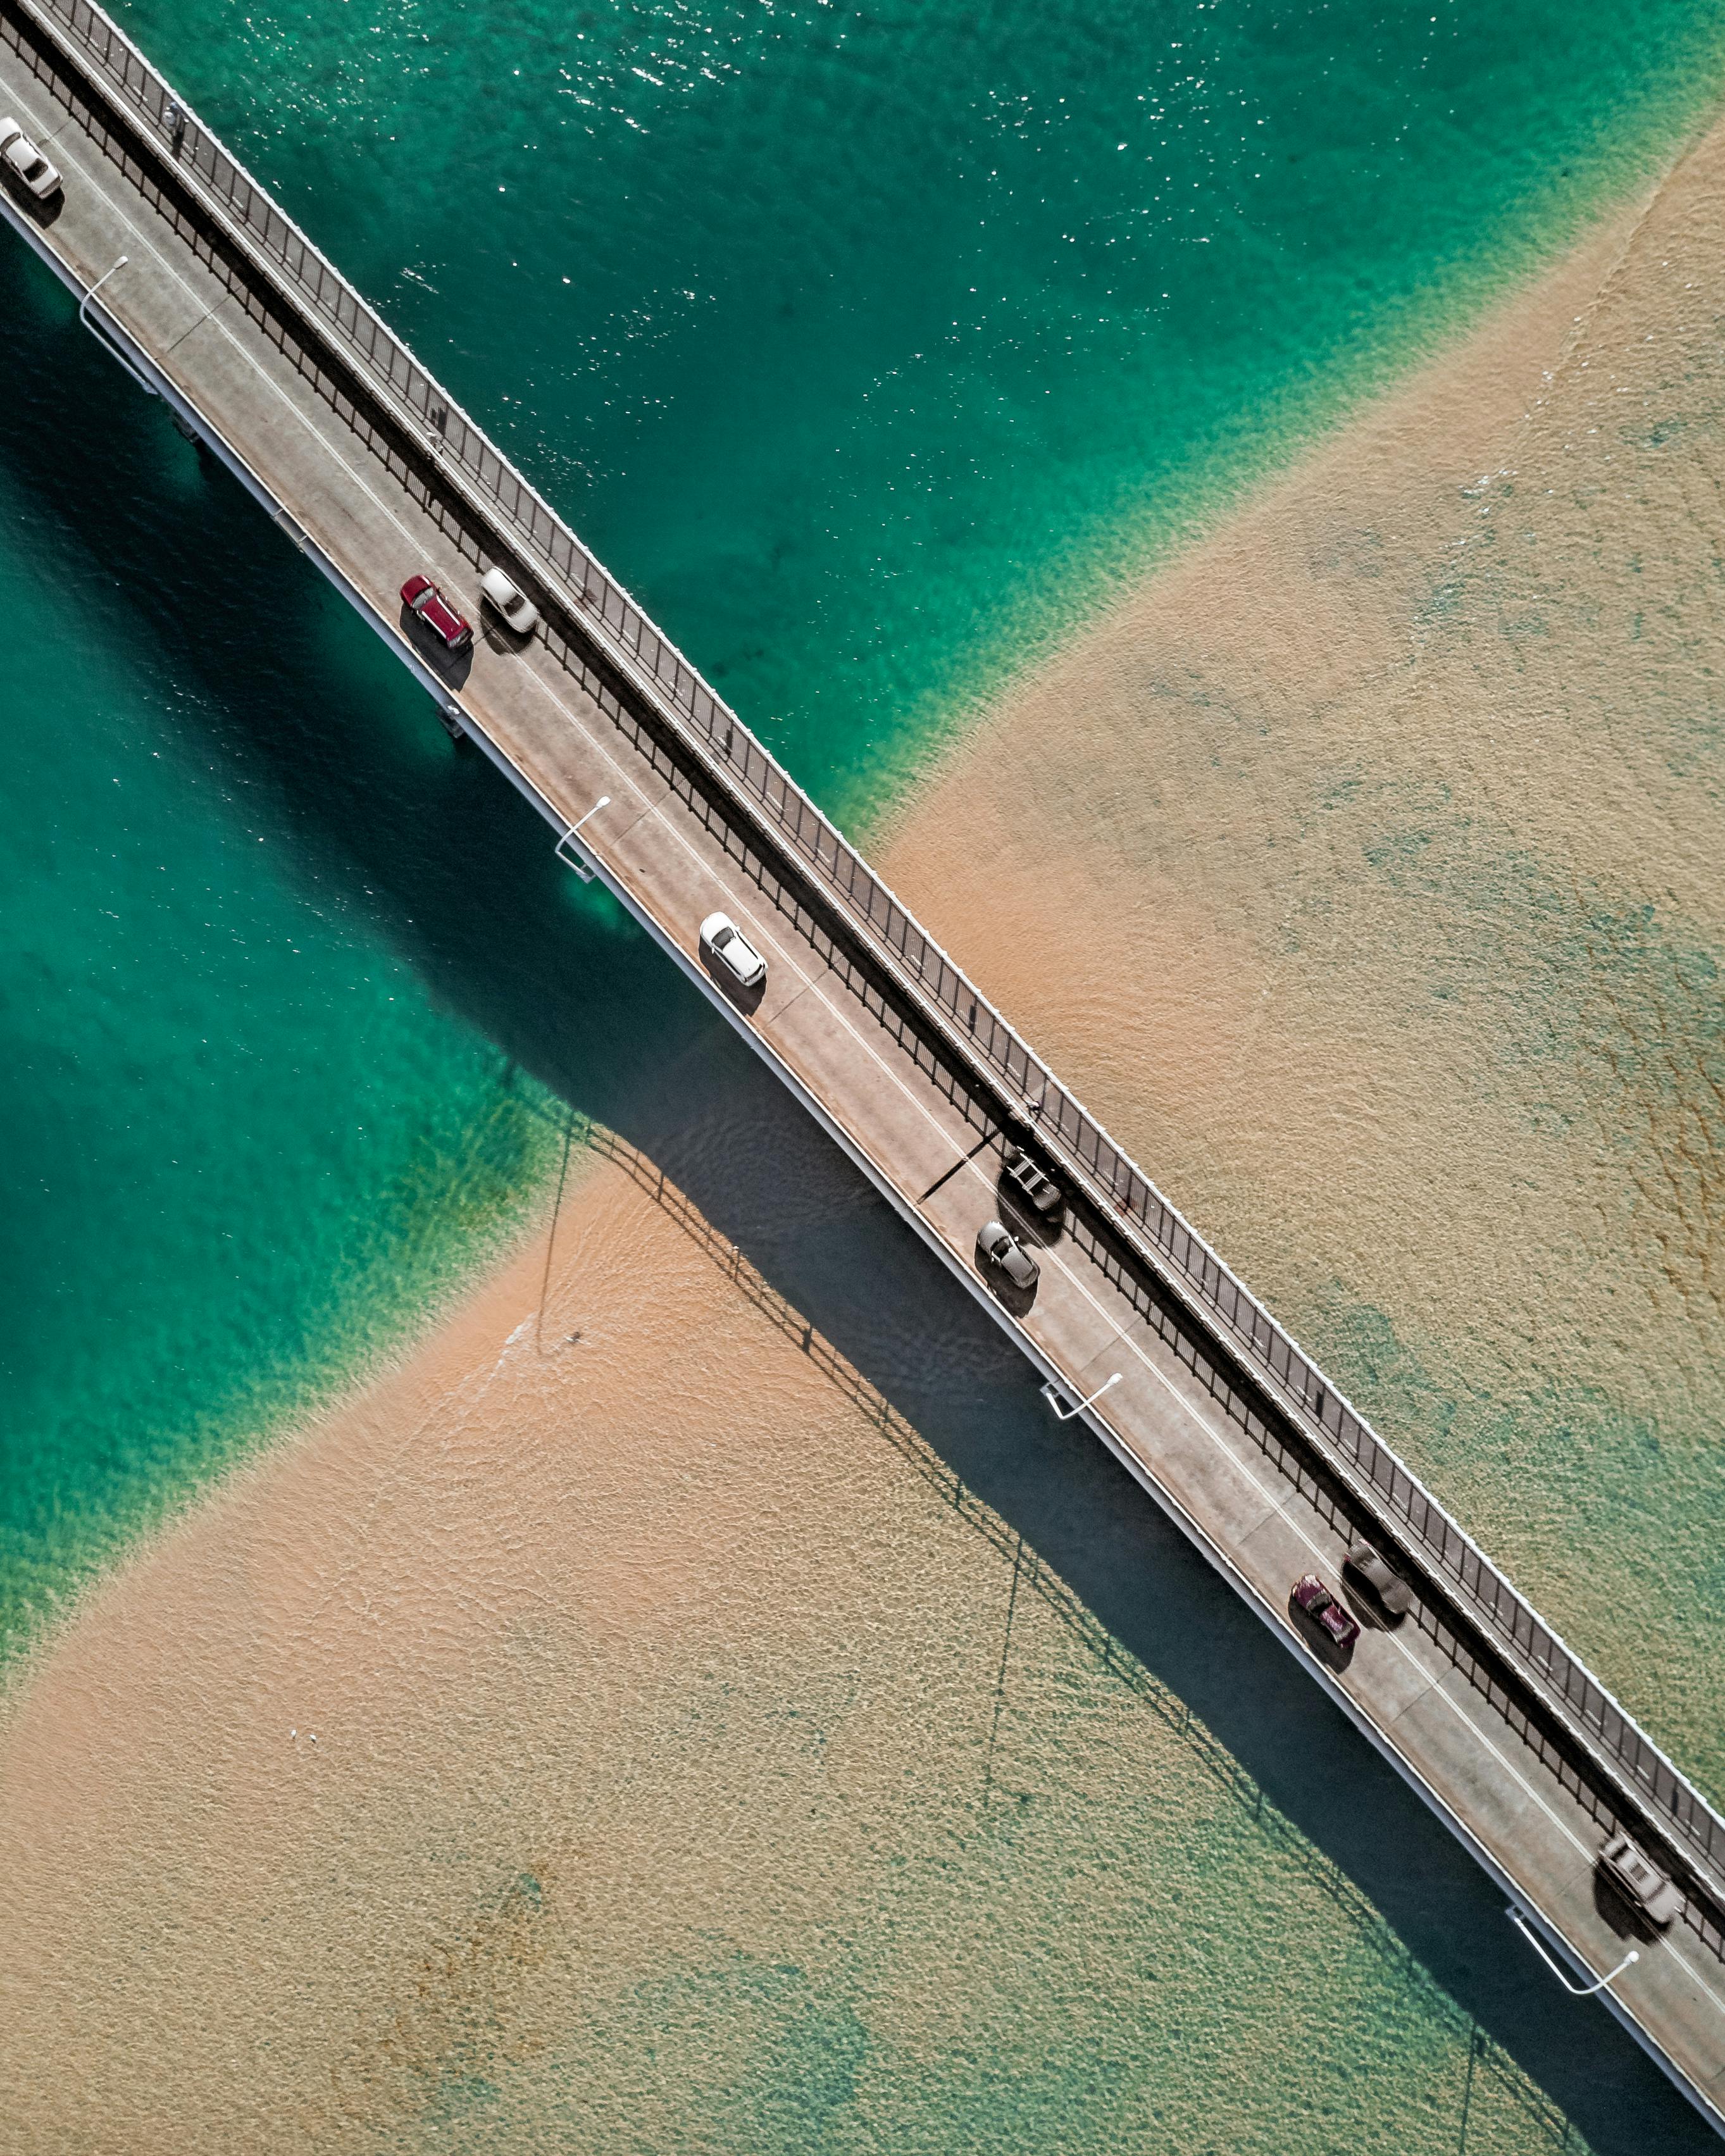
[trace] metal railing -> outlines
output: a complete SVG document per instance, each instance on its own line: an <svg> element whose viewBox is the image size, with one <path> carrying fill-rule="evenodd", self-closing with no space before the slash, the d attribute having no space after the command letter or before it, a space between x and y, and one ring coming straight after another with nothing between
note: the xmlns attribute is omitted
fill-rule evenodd
<svg viewBox="0 0 1725 2156"><path fill-rule="evenodd" d="M1231 1346L1234 1353L1385 1515L1549 1702L1592 1734L1599 1751L1625 1774L1647 1810L1725 1897L1725 1822L1515 1589L1122 1150L952 962L744 725L371 308L188 109L111 20L85 0L20 0L82 58L164 157L225 214L236 237L341 351L399 424L461 480L536 571L575 606L595 641L646 688L678 732L747 794L895 972L939 1014L948 1038L995 1074L1080 1183L1111 1209L1126 1239Z"/></svg>

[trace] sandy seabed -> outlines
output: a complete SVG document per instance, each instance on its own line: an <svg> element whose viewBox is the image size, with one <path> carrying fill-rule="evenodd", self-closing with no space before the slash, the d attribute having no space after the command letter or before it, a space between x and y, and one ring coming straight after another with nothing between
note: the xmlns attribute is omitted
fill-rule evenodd
<svg viewBox="0 0 1725 2156"><path fill-rule="evenodd" d="M1355 423L1021 686L907 810L886 864L895 886L1264 1299L1680 1761L1725 1792L1725 1453L1720 1444L1725 1273L1725 563L1719 537L1725 454L1724 131L1715 131L1647 201L1601 229L1550 277Z"/></svg>
<svg viewBox="0 0 1725 2156"><path fill-rule="evenodd" d="M1454 2149L1552 2146L1547 2100L1428 1968L1348 1881L1370 1857L1328 1812L1289 1820L1156 1698L1106 1659L1001 1518L931 1455L860 1366L893 1368L894 1335L1010 1420L1022 1373L957 1297L872 1320L840 1260L869 1243L868 1194L810 1142L755 1163L793 1283L809 1239L827 1310L861 1312L844 1348L744 1258L748 1203L721 1233L679 1176L602 1139L534 1240L395 1373L226 1484L95 1592L11 1689L1 1740L0 2147L39 2151L338 2148ZM991 716L901 819L885 865L906 897L1626 1693L1694 1746L1717 1741L1717 726L1721 136L1638 206L1126 602ZM1061 1453L1073 1517L1117 1496ZM1276 1665L1261 1715L1317 1712ZM1600 1621L1631 1578L1655 1589L1630 1626ZM1181 1561L1153 1538L1119 1558L1173 1578ZM1383 1900L1422 1860L1409 1843L1380 1867Z"/></svg>
<svg viewBox="0 0 1725 2156"><path fill-rule="evenodd" d="M1033 1427L1015 1471L1046 1496L1037 1540L1109 1561L1076 1592L651 1160L601 1132L539 1235L398 1372L225 1486L92 1597L11 1700L0 1754L7 1927L0 1952L0 2148L23 2152L485 2148L678 2151L1122 2148L1281 2152L1337 2127L1362 2150L1539 2152L1566 2124L1545 2082L1585 2097L1594 2065L1559 2029L1519 2026L1507 1989L1455 1999L1402 1935L1451 1922L1461 1854L1404 1801L1361 1828L1349 1799L1298 1823L1236 1756L1259 1733L1271 1762L1307 1757L1331 1719L1272 1644L1086 1442L1054 1430L1009 1347L931 1270L879 1318L927 1363L924 1419ZM723 1115L683 1140L695 1179L816 1244L811 1270L889 1262L902 1230L762 1074L759 1157L738 1177ZM1651 2068L1620 2056L1599 2082L1604 2118L1645 2123ZM1168 1648L1176 1690L1099 1625L1086 1600L1119 1602L1119 1629ZM1404 1902L1392 1923L1355 1880L1362 1870ZM723 1095L725 1073L696 1064L691 1091ZM1208 1683L1225 1743L1193 1712Z"/></svg>

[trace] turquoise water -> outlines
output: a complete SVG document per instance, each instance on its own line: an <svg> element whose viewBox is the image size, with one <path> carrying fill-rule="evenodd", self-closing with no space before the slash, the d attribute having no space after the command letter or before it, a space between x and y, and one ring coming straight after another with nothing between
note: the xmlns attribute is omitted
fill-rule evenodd
<svg viewBox="0 0 1725 2156"><path fill-rule="evenodd" d="M1717 91L1721 31L1711 6L1425 5L1387 20L1381 7L690 8L286 10L157 0L125 12L132 31L809 783L853 819L878 811L968 704L1142 562L1651 168ZM0 1354L7 1407L0 1594L13 1636L287 1413L413 1322L506 1228L557 1161L546 1086L604 1118L708 1019L642 939L554 868L537 824L481 767L454 757L419 696L313 576L95 352L47 277L10 246L0 251L0 599L10 631L9 753L0 809L8 1186ZM265 625L253 594L267 579L292 635Z"/></svg>
<svg viewBox="0 0 1725 2156"><path fill-rule="evenodd" d="M214 0L144 0L121 19L803 778L854 818L865 815L959 705L1094 599L1106 580L1204 511L1378 372L1563 237L1607 190L1635 178L1715 91L1722 48L1717 9L1687 0L1286 5L1094 0L1055 6L531 5L426 10L411 0L235 9Z"/></svg>
<svg viewBox="0 0 1725 2156"><path fill-rule="evenodd" d="M182 2L130 10L131 28L815 788L864 821L973 696L1368 379L1528 261L1661 154L1717 80L1713 11L1680 3L1607 8L1447 7L1384 31L1371 9L1155 9L501 8L426 18L411 5L249 13ZM452 769L415 694L129 388L96 365L49 281L8 249L1 559L18 697L0 833L15 934L3 963L15 1199L5 1238L10 1475L0 1589L13 1622L415 1309L530 1183L541 1140L503 1081L513 1027L566 1089L605 1086L696 1017L614 921L566 962L572 909L487 782ZM290 654L207 569L216 531L223 555L290 588L311 634ZM488 902L549 938L497 973L459 860L481 824L497 833ZM547 1018L563 963L598 969L580 1024ZM46 437L68 398L86 416L61 452ZM456 918L465 938L455 981L438 974Z"/></svg>
<svg viewBox="0 0 1725 2156"><path fill-rule="evenodd" d="M9 654L5 812L0 834L8 932L0 994L6 1036L0 1112L8 1137L8 1202L0 1218L7 1466L0 1515L0 1616L14 1632L141 1523L390 1332L447 1280L456 1248L504 1224L534 1171L542 1127L524 1113L495 1048L433 1007L420 973L384 936L379 896L329 865L251 752L238 722L291 732L310 684L297 665L242 664L238 693L218 694L178 635L152 627L115 581L117 568L162 596L148 561L148 518L125 517L98 558L79 515L58 516L13 460L7 475L12 511L0 533L0 611L28 630ZM198 485L195 467L162 444L121 469L155 514L185 510ZM33 384L25 418L45 426L49 401ZM69 477L100 485L74 445Z"/></svg>

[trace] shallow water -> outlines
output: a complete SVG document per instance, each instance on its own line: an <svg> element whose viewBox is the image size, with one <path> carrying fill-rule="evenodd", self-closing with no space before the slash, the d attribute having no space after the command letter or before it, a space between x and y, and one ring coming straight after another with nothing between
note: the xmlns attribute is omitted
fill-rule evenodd
<svg viewBox="0 0 1725 2156"><path fill-rule="evenodd" d="M202 480L184 444L99 454L106 478L129 484L129 501L54 504L22 473L16 434L0 541L0 611L26 630L9 651L5 805L0 835L7 922L0 1111L8 1137L7 1204L0 1211L6 1465L0 1514L0 1629L20 1630L270 1423L346 1372L453 1279L459 1250L483 1245L516 1213L543 1152L539 1127L521 1114L495 1049L432 1005L423 976L380 930L388 897L337 864L275 790L248 732L295 735L316 675L259 649L244 604L174 577L151 527L193 509L203 540L221 542L222 517L204 518ZM39 429L39 449L70 486L95 480L94 444L49 445L62 393L85 387L90 360L74 347L69 378L12 380L8 426ZM15 347L43 319L6 260ZM275 566L245 536L233 564L266 579ZM169 625L179 611L206 616L187 639Z"/></svg>
<svg viewBox="0 0 1725 2156"><path fill-rule="evenodd" d="M612 1142L543 1235L405 1371L247 1475L87 1605L0 1748L0 1827L18 1820L0 2144L203 2150L278 2149L1092 2149L1511 2151L1700 2149L1707 2133L1611 2026L1531 1975L1489 1881L1098 1447L1049 1418L1020 1358L739 1044L727 1036L680 1060L635 1103L648 1150Z"/></svg>
<svg viewBox="0 0 1725 2156"><path fill-rule="evenodd" d="M1720 470L1717 231L1725 213L1725 136L1716 130L1658 193L1579 260L1156 580L1035 684L922 800L886 873L957 947L987 952L980 977L1413 1463L1577 1650L1705 1787L1725 1788L1718 1673L1725 1648L1725 1486L1719 1471L1721 1075L1717 984L1725 956L1717 683L1722 649L1711 521ZM1008 943L943 842L961 814L976 852L1044 901ZM1012 775L1034 753L1049 763L1034 821L1024 819Z"/></svg>
<svg viewBox="0 0 1725 2156"><path fill-rule="evenodd" d="M311 18L170 5L126 18L157 58L776 744L803 777L854 818L888 799L968 702L1298 434L1557 242L1611 187L1627 186L1712 92L1717 56L1710 10L1449 8L1405 45L1368 11L673 8L444 14L330 6ZM1 254L0 581L25 692L0 831L20 936L0 970L22 1194L6 1247L13 1532L5 1558L14 1612L62 1593L321 1384L390 1340L540 1187L557 1157L541 1083L617 1122L705 1013L603 901L564 879L533 819L482 768L457 760L420 697L221 480L143 408L16 249ZM566 2106L616 2093L596 2060L651 2068L664 2146L969 2146L980 2105L1002 2146L1194 2141L1239 2040L1230 1990L1251 2002L1253 2062L1224 2145L1309 2146L1326 2108L1363 2127L1401 2045L1386 2136L1403 2147L1451 2147L1478 2077L1455 1969L1432 1975L1444 1922L1370 1907L1336 1936L1312 1840L1262 1849L1174 1754L1119 1735L1120 1709L1034 1614L1018 1732L1060 1799L1017 1842L1011 1882L952 1879L976 1744L933 1764L904 1883L822 1871L821 1815L766 1835L747 1734L694 1748L679 1804L714 1803L744 1824L730 1907L753 1943L703 1957L677 1933L660 1963L631 1975L624 1882L557 2072L522 2071L497 2111L485 2047L494 1994L453 1972L536 1936L536 1912L570 1907L486 1813L467 1916L426 1943L434 2104L367 2123L421 2142L428 2123L526 2138ZM919 1743L919 1688L981 1640L998 1568L985 1578L946 1551L938 1500L912 1491L892 1520L905 1589L873 1648L891 1694L889 1757ZM364 1920L387 1938L425 1857L459 1848L472 1789L386 1779L381 1810L342 1816L356 1847L375 1836ZM557 1743L591 1746L596 1779L694 1712L695 1660L623 1661ZM1205 1879L1224 1916L1158 2010L1160 1974L1122 1974L1111 1882L1130 1877L1147 1911ZM737 1658L763 1717L783 1717L856 1602L783 1632L715 1618L712 1651ZM1287 1942L1336 1966L1323 2025L1277 2018L1273 1994ZM858 1563L836 1476L800 1499L806 1547ZM1546 2128L1517 2096L1469 2148L1543 2146ZM1011 2087L983 2104L985 2058L1040 2028ZM487 1704L486 1743L505 1757L532 1686ZM639 2088L615 2094L614 2145L628 2145ZM973 2025L951 2010L980 1981L989 2005ZM1086 2040L1050 2035L1047 1987Z"/></svg>

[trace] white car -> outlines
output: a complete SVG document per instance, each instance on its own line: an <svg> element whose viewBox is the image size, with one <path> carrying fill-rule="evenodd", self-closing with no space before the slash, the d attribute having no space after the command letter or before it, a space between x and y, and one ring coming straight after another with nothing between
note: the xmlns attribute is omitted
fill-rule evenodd
<svg viewBox="0 0 1725 2156"><path fill-rule="evenodd" d="M480 594L516 634L529 635L541 619L537 608L503 570L495 567L485 572L480 581Z"/></svg>
<svg viewBox="0 0 1725 2156"><path fill-rule="evenodd" d="M742 988L751 989L765 981L767 969L766 962L744 938L727 916L717 911L703 920L699 932L701 948L725 968Z"/></svg>
<svg viewBox="0 0 1725 2156"><path fill-rule="evenodd" d="M9 116L0 121L0 160L38 200L48 200L62 187L62 175L23 131L16 120Z"/></svg>

